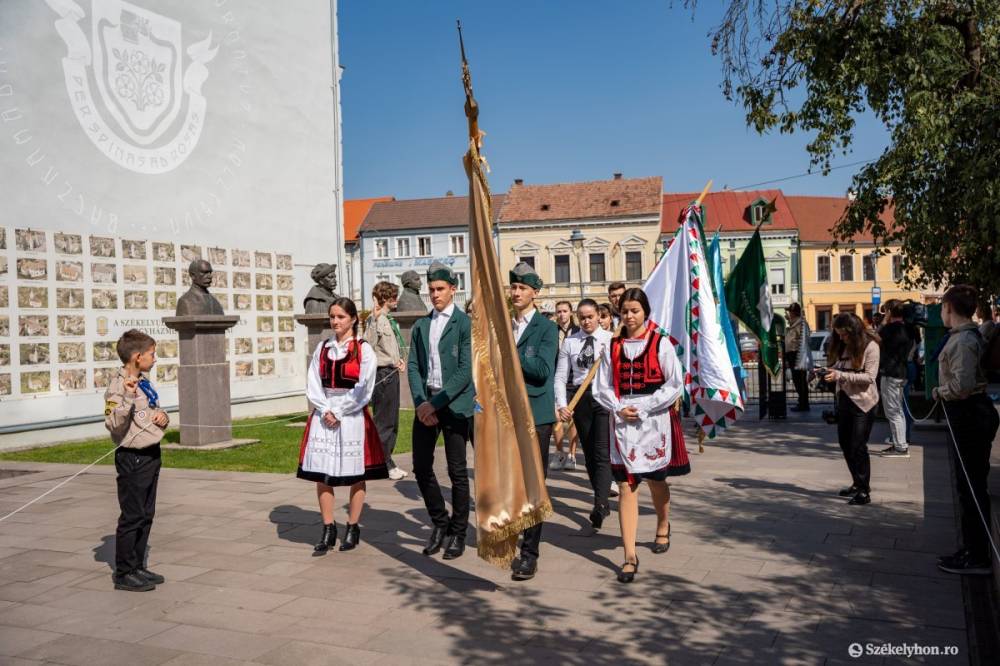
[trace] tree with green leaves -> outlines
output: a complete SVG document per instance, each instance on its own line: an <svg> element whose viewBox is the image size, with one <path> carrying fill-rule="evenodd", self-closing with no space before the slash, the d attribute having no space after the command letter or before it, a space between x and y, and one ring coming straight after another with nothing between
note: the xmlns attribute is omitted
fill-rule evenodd
<svg viewBox="0 0 1000 666"><path fill-rule="evenodd" d="M900 244L910 287L966 282L977 286L985 293L1000 294L1000 0L728 0L723 20L711 33L713 52L723 60L723 93L746 108L747 124L761 133L805 131L814 136L807 147L813 166L828 172L835 157L853 151L855 119L867 109L874 113L889 131L890 144L878 158L862 167L852 180L856 198L834 228L834 238L844 243L868 230L879 245ZM895 224L887 224L880 215L892 206ZM698 0L685 0L692 9Z"/></svg>

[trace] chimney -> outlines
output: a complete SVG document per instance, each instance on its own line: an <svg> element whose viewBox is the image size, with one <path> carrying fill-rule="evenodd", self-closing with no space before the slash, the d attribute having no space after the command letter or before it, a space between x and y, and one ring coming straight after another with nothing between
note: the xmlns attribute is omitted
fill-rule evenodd
<svg viewBox="0 0 1000 666"><path fill-rule="evenodd" d="M518 178L514 180L514 185L517 186L523 185L523 179Z"/></svg>
<svg viewBox="0 0 1000 666"><path fill-rule="evenodd" d="M618 172L613 174L613 179L616 180L621 180L622 178L622 173Z"/></svg>

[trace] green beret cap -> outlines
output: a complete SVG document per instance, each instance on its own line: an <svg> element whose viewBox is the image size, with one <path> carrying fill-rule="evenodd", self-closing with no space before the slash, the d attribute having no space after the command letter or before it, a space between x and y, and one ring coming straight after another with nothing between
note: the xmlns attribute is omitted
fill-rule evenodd
<svg viewBox="0 0 1000 666"><path fill-rule="evenodd" d="M439 262L435 261L429 267L426 275L428 283L435 281L445 281L454 286L458 286L458 278L456 274L450 267Z"/></svg>
<svg viewBox="0 0 1000 666"><path fill-rule="evenodd" d="M520 283L524 284L536 290L540 290L543 285L542 280L531 266L524 262L519 262L509 273L510 284Z"/></svg>

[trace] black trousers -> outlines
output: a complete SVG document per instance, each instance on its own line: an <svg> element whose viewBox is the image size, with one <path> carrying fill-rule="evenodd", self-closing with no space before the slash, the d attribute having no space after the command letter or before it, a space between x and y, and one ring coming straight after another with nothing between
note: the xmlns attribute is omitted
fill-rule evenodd
<svg viewBox="0 0 1000 666"><path fill-rule="evenodd" d="M541 522L536 525L527 529L522 532L521 557L537 560L539 556L539 549L543 525ZM540 449L543 475L547 478L550 442L553 429L553 423L535 426Z"/></svg>
<svg viewBox="0 0 1000 666"><path fill-rule="evenodd" d="M115 574L121 576L132 572L144 566L147 546L154 515L157 487L161 464L160 446L158 444L142 449L119 448L114 455L117 474L117 490L120 514L116 531L116 551Z"/></svg>
<svg viewBox="0 0 1000 666"><path fill-rule="evenodd" d="M392 458L392 453L395 447L399 428L400 386L399 371L393 366L379 366L376 373L376 383L371 401L374 422L381 441L388 469L393 470L396 466Z"/></svg>
<svg viewBox="0 0 1000 666"><path fill-rule="evenodd" d="M839 443L852 478L853 485L865 492L870 492L870 458L867 446L874 420L876 406L866 412L861 410L843 391L837 393L837 427Z"/></svg>
<svg viewBox="0 0 1000 666"><path fill-rule="evenodd" d="M439 421L436 426L426 426L415 417L413 428L413 471L430 517L434 525L446 529L448 535L466 535L470 508L470 496L466 449L472 419L455 415L441 410L437 414ZM452 514L450 518L433 468L435 447L439 434L443 435L446 460L451 487Z"/></svg>
<svg viewBox="0 0 1000 666"><path fill-rule="evenodd" d="M609 414L593 397L592 391L589 386L574 410L573 419L583 448L587 473L594 492L594 506L605 508L609 506L609 490L612 480L610 464L610 429ZM574 395L578 387L572 387L567 395Z"/></svg>
<svg viewBox="0 0 1000 666"><path fill-rule="evenodd" d="M976 394L964 400L943 402L968 478L962 470L962 465L956 460L954 465L961 510L961 529L963 546L969 550L976 560L990 560L990 549L988 536L976 506L977 502L988 522L990 518L991 505L988 484L992 443L997 431L1000 419L994 406L985 394Z"/></svg>
<svg viewBox="0 0 1000 666"><path fill-rule="evenodd" d="M785 351L785 361L786 367L791 369L791 373L793 385L797 394L799 408L809 408L808 379L808 372L805 370L796 369L798 353Z"/></svg>

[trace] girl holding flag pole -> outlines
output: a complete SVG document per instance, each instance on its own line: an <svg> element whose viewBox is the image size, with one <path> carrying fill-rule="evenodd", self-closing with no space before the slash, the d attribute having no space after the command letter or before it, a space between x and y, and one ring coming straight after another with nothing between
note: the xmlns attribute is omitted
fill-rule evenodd
<svg viewBox="0 0 1000 666"><path fill-rule="evenodd" d="M602 362L595 379L593 393L597 402L612 414L612 430L610 447L612 475L619 484L619 512L625 559L618 576L620 583L633 582L639 566L636 545L638 522L638 489L644 479L649 486L657 516L657 528L652 549L655 554L669 550L670 527L669 518L670 489L666 482L668 476L688 472L689 466L679 433L679 422L671 416L671 407L683 392L683 371L672 345L649 321L650 307L645 291L631 287L620 299L620 313L624 329L602 352Z"/></svg>

